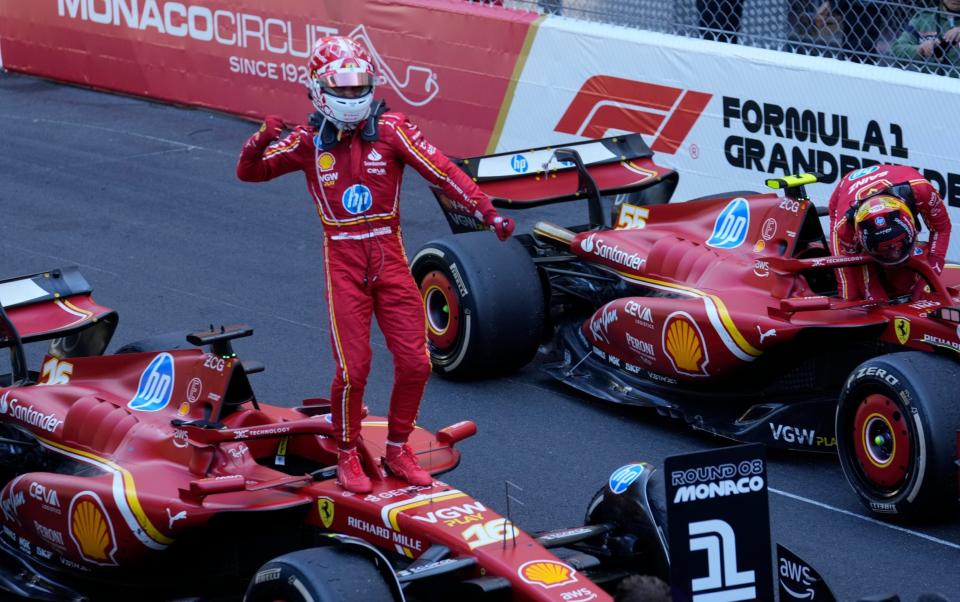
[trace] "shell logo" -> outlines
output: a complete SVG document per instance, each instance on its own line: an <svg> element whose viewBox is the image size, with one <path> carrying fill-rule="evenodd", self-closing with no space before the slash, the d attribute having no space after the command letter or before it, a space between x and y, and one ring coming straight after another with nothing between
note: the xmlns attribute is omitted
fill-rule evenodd
<svg viewBox="0 0 960 602"><path fill-rule="evenodd" d="M327 152L323 152L318 156L317 161L318 168L322 171L328 171L332 169L335 165L335 157L331 153Z"/></svg>
<svg viewBox="0 0 960 602"><path fill-rule="evenodd" d="M523 581L546 588L550 588L572 584L577 581L576 570L565 564L551 560L536 560L524 563L518 570L518 574Z"/></svg>
<svg viewBox="0 0 960 602"><path fill-rule="evenodd" d="M68 531L83 560L97 565L110 566L117 564L113 556L117 549L115 532L102 502L98 496L93 491L84 491L79 493L71 500L68 516Z"/></svg>
<svg viewBox="0 0 960 602"><path fill-rule="evenodd" d="M689 314L685 312L673 312L665 322L662 344L665 352L677 373L695 376L704 376L708 374L705 369L709 360L703 336L698 326Z"/></svg>

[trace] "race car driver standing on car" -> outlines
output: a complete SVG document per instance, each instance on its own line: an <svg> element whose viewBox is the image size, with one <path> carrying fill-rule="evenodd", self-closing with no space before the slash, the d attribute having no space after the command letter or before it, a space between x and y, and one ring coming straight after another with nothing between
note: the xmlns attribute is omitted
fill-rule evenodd
<svg viewBox="0 0 960 602"><path fill-rule="evenodd" d="M280 140L283 123L277 116L267 116L261 128L243 145L236 175L243 181L266 181L293 171L302 171L323 225L326 288L333 352L337 367L331 390L332 414L339 445L338 477L342 488L359 493L371 491L371 482L362 465L356 448L360 432L364 390L371 363L370 335L371 315L375 314L395 363L394 386L390 400L385 465L390 472L414 485L429 485L433 478L421 468L407 443L431 368L427 346L425 315L420 293L409 270L400 231L399 198L404 165L410 165L433 185L438 185L464 213L473 216L492 229L501 240L506 240L515 228L512 221L499 215L479 187L426 139L420 130L401 113L388 111L383 102L373 100L376 73L367 51L348 37L329 37L318 40L309 59L307 87L316 112L311 115L310 126L298 126Z"/></svg>
<svg viewBox="0 0 960 602"><path fill-rule="evenodd" d="M943 268L950 239L951 225L947 208L935 188L916 169L895 165L875 165L850 172L841 179L829 200L829 208L832 252L836 255L853 255L864 253L871 255L879 264L837 269L839 295L848 300L870 299L885 300L913 293L915 288L924 284L913 271L900 268L912 254L924 256L938 275ZM927 244L917 244L917 236L921 228L920 217L930 230Z"/></svg>

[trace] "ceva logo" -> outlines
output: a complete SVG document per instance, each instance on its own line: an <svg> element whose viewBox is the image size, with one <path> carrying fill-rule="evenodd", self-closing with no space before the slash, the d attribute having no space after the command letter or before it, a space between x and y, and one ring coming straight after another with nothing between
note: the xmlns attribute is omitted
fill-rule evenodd
<svg viewBox="0 0 960 602"><path fill-rule="evenodd" d="M618 469L609 477L609 487L612 493L619 495L626 491L640 476L644 470L643 464L629 464Z"/></svg>
<svg viewBox="0 0 960 602"><path fill-rule="evenodd" d="M673 155L687 136L712 97L712 94L598 74L586 80L555 127L555 131L597 139L604 137L610 129L655 136L651 146L652 151Z"/></svg>
<svg viewBox="0 0 960 602"><path fill-rule="evenodd" d="M172 356L168 353L161 353L153 359L141 375L136 394L128 403L129 408L136 411L153 412L161 410L169 404L171 398L174 381L174 364Z"/></svg>
<svg viewBox="0 0 960 602"><path fill-rule="evenodd" d="M750 210L745 198L736 198L727 205L716 219L712 233L706 244L714 248L731 249L738 247L744 242L749 228Z"/></svg>

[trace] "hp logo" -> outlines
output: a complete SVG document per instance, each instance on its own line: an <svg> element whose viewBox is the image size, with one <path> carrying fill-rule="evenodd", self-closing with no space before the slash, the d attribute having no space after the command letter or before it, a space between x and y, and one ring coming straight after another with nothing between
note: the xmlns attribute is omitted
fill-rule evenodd
<svg viewBox="0 0 960 602"><path fill-rule="evenodd" d="M174 366L173 357L168 353L162 353L153 359L141 375L136 394L128 404L129 408L136 411L153 412L161 410L167 406L171 398L174 379Z"/></svg>
<svg viewBox="0 0 960 602"><path fill-rule="evenodd" d="M527 172L529 168L529 164L527 159L523 155L517 154L519 155L515 155L511 158L510 165L514 172L519 173L523 173Z"/></svg>
<svg viewBox="0 0 960 602"><path fill-rule="evenodd" d="M713 248L732 249L741 245L745 240L749 227L750 210L745 198L737 198L730 202L723 210L717 218L711 236L705 243Z"/></svg>
<svg viewBox="0 0 960 602"><path fill-rule="evenodd" d="M621 467L612 473L609 479L609 487L613 494L621 494L627 490L631 484L635 482L644 471L644 466L641 464L632 464Z"/></svg>
<svg viewBox="0 0 960 602"><path fill-rule="evenodd" d="M346 189L343 194L342 201L343 207L350 213L354 215L359 215L369 210L372 205L372 195L370 189L364 185L360 184L355 184Z"/></svg>

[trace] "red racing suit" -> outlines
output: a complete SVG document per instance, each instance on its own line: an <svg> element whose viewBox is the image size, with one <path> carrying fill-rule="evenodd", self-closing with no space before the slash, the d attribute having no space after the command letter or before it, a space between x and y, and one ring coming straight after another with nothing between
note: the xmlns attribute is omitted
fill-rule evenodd
<svg viewBox="0 0 960 602"><path fill-rule="evenodd" d="M376 119L376 140L363 139L359 128L341 132L341 139L326 151L319 148L320 136L313 126L299 126L283 139L272 141L257 133L248 140L241 151L236 174L243 181L266 181L293 171L302 171L323 225L326 290L333 354L338 368L331 387L332 416L341 449L353 448L360 432L363 397L371 360L370 337L371 317L374 313L394 359L395 373L388 417L388 438L394 442L405 442L412 431L431 368L427 346L425 314L420 293L409 269L400 229L399 199L404 166L410 165L432 184L440 186L462 211L482 220L497 213L479 187L426 139L400 112L385 112Z"/></svg>
<svg viewBox="0 0 960 602"><path fill-rule="evenodd" d="M904 200L914 213L919 233L921 216L930 231L927 245L917 245L914 252L923 253L938 274L943 267L950 239L951 225L947 209L936 189L916 170L910 167L891 165L876 165L857 170L845 175L840 181L829 200L830 240L832 251L835 255L853 255L863 252L856 240L855 229L849 211L866 198L880 193L892 194ZM915 273L895 266L881 271L879 264L836 269L839 292L844 299L888 299L909 293L916 282Z"/></svg>

